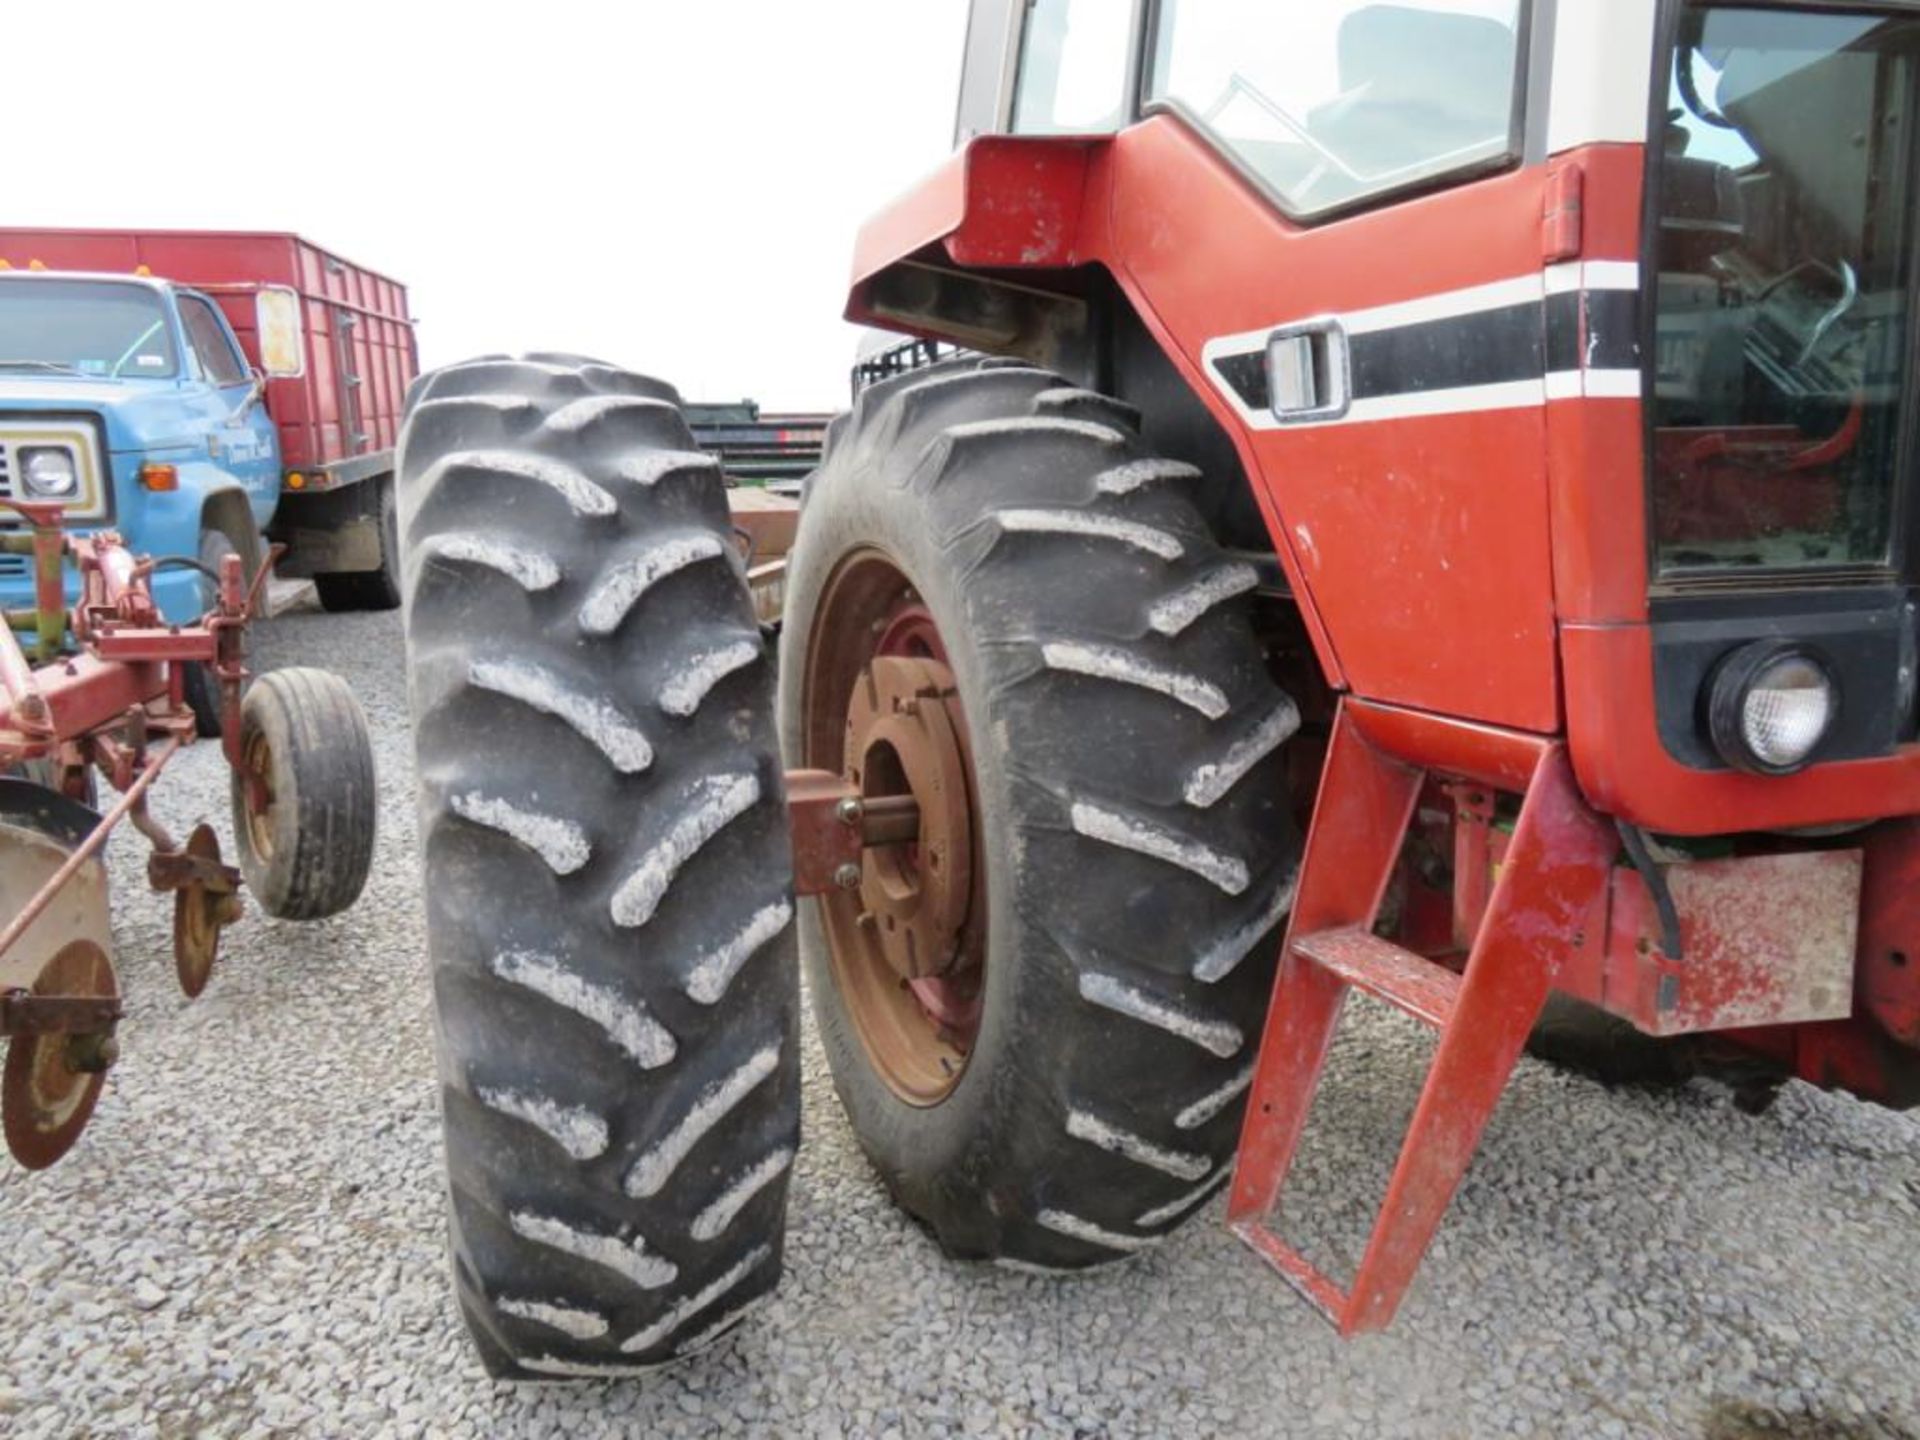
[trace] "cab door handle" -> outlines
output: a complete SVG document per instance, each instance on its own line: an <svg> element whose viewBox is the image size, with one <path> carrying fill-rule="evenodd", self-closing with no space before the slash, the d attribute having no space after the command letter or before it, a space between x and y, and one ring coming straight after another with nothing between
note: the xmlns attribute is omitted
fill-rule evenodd
<svg viewBox="0 0 1920 1440"><path fill-rule="evenodd" d="M1284 424L1320 422L1341 418L1348 412L1351 396L1350 352L1346 330L1338 319L1328 317L1280 327L1272 332L1267 343L1266 364L1269 396L1273 415Z"/></svg>

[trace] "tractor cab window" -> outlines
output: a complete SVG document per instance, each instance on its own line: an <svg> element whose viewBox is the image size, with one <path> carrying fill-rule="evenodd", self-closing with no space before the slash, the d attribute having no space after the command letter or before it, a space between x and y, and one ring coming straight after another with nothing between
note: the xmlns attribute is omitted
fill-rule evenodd
<svg viewBox="0 0 1920 1440"><path fill-rule="evenodd" d="M1119 129L1125 116L1128 61L1132 23L1132 6L1111 0L1028 0L1014 98L1013 132L1032 135L1103 134Z"/></svg>
<svg viewBox="0 0 1920 1440"><path fill-rule="evenodd" d="M1656 566L1668 574L1734 569L1877 569L1891 562L1908 357L1909 293L1913 275L1914 123L1920 20L1883 16L1714 7L1685 14L1672 72L1659 185L1651 486Z"/></svg>
<svg viewBox="0 0 1920 1440"><path fill-rule="evenodd" d="M1305 217L1347 207L1363 199L1506 163L1518 152L1521 0L1412 0L1391 4L1345 0L1284 4L1267 0L1167 0L1159 7L1148 96L1198 123L1272 191L1289 213Z"/></svg>

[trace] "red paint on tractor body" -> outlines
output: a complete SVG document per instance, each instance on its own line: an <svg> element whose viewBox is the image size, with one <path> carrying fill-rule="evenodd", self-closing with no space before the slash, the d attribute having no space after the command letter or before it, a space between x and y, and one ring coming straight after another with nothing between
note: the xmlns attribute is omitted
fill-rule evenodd
<svg viewBox="0 0 1920 1440"><path fill-rule="evenodd" d="M1642 261L1647 156L1639 144L1600 144L1311 227L1292 222L1186 123L1159 113L1104 138L983 137L861 232L847 318L975 345L932 312L919 325L873 302L889 271L982 272L1072 297L1075 270L1103 270L1235 448L1328 686L1341 697L1253 1087L1229 1206L1232 1226L1346 1334L1388 1322L1552 985L1663 1035L1715 1030L1806 1079L1895 1105L1919 1101L1920 988L1920 821L1920 745L1781 777L1688 768L1657 734L1651 642L1646 411L1637 392L1588 381L1590 317L1583 305L1574 384L1443 414L1407 404L1357 424L1283 425L1229 398L1208 366L1208 344L1323 316L1420 307L1462 291L1528 294L1528 280L1572 262L1627 274ZM1441 1028L1442 1040L1354 1287L1345 1293L1269 1227L1347 989L1362 988ZM1856 839L1784 838L1754 854L1666 864L1683 953L1670 957L1648 877L1626 864L1616 821L1668 836L1716 836L1853 822L1893 816ZM1453 910L1451 928L1416 906L1414 927L1462 978L1379 937L1380 917L1415 809ZM1693 499L1710 502L1722 456L1691 453ZM1813 453L1793 503L1815 510L1832 501Z"/></svg>

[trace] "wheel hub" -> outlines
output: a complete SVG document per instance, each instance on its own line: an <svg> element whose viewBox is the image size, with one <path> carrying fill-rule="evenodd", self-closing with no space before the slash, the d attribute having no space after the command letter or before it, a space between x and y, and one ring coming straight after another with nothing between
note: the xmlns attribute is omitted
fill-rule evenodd
<svg viewBox="0 0 1920 1440"><path fill-rule="evenodd" d="M972 832L965 763L959 740L956 692L949 667L931 658L879 655L863 669L849 702L845 749L847 778L867 800L911 794L919 807L920 823L916 841L866 850L858 890L861 912L856 922L871 935L891 971L902 981L920 981L949 974L961 958L960 933L967 917L972 879Z"/></svg>
<svg viewBox="0 0 1920 1440"><path fill-rule="evenodd" d="M833 982L876 1073L901 1100L918 1107L940 1104L959 1082L981 1030L985 1011L988 906L967 719L946 645L932 614L898 564L880 551L862 548L845 557L822 593L806 650L804 755L810 765L839 774L875 817L887 798L911 796L917 818L909 833L869 841L857 874L819 901Z"/></svg>

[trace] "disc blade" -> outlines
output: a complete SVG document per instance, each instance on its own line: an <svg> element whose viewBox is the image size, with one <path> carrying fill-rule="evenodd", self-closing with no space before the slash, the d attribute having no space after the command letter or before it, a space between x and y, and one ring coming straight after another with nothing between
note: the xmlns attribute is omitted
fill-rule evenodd
<svg viewBox="0 0 1920 1440"><path fill-rule="evenodd" d="M0 1122L10 1151L22 1166L35 1171L52 1165L71 1148L91 1117L106 1076L104 1070L90 1073L70 1065L70 1034L48 1033L12 1037L0 1081ZM45 965L31 988L35 995L111 998L119 994L112 966L103 948L89 940L76 938Z"/></svg>

